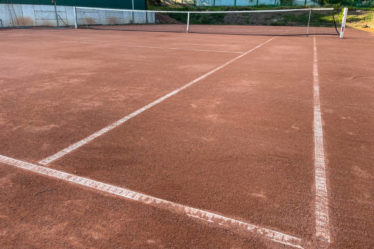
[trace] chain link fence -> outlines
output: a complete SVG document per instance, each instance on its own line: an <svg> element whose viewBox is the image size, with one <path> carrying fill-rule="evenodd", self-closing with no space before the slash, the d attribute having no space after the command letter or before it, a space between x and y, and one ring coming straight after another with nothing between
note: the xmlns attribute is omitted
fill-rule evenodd
<svg viewBox="0 0 374 249"><path fill-rule="evenodd" d="M167 6L174 5L181 6L185 5L196 6L205 6L209 7L220 6L236 7L245 6L261 6L265 5L274 6L315 6L334 5L352 7L363 8L367 8L374 7L374 0L357 1L355 0L161 0L161 4Z"/></svg>

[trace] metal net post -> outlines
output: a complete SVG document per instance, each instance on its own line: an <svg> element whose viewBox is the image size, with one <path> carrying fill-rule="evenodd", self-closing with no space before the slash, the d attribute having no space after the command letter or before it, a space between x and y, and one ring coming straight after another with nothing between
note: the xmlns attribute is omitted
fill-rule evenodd
<svg viewBox="0 0 374 249"><path fill-rule="evenodd" d="M344 8L343 13L342 23L341 25L340 36L338 37L342 38L344 37L344 33L345 29L346 21L348 10L348 8Z"/></svg>
<svg viewBox="0 0 374 249"><path fill-rule="evenodd" d="M187 22L186 33L189 33L190 17L190 12L187 12Z"/></svg>
<svg viewBox="0 0 374 249"><path fill-rule="evenodd" d="M310 9L309 12L308 20L307 27L307 36L309 36L310 21L311 19L312 9Z"/></svg>

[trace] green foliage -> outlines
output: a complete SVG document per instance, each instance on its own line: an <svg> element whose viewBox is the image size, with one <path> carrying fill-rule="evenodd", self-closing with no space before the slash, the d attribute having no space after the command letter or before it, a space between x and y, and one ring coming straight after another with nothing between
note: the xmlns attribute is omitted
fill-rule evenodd
<svg viewBox="0 0 374 249"><path fill-rule="evenodd" d="M196 6L192 4L180 4L170 5L164 4L166 0L148 0L148 9L154 10L156 9L161 10L244 10L267 9L275 9L298 8L308 8L311 6L300 6L294 5L294 0L280 0L280 5L270 5L248 6ZM313 0L321 6L338 8L343 7L348 7L351 9L374 9L374 0Z"/></svg>
<svg viewBox="0 0 374 249"><path fill-rule="evenodd" d="M162 4L161 0L147 0L147 6L161 6Z"/></svg>
<svg viewBox="0 0 374 249"><path fill-rule="evenodd" d="M265 10L270 9L268 10L275 9L288 9L291 7L289 6L276 6L270 5L248 6L236 6L238 7L230 6L197 6L189 5L167 6L156 6L148 5L148 9L151 10L160 10L181 11L208 11L206 10L213 11L230 11L251 10ZM293 9L300 8L305 8L305 6L292 6Z"/></svg>
<svg viewBox="0 0 374 249"><path fill-rule="evenodd" d="M283 6L293 6L294 5L294 1L292 0L280 0L280 5Z"/></svg>

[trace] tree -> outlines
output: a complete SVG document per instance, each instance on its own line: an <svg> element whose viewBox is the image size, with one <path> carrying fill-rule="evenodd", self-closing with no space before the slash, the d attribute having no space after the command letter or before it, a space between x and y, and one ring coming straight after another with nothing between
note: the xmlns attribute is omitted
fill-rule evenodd
<svg viewBox="0 0 374 249"><path fill-rule="evenodd" d="M160 6L161 4L161 0L148 0L148 5L153 6Z"/></svg>

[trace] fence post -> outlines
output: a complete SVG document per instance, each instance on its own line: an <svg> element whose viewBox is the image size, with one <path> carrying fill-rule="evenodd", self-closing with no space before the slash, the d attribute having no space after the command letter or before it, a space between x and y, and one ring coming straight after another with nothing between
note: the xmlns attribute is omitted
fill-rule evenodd
<svg viewBox="0 0 374 249"><path fill-rule="evenodd" d="M135 14L133 10L132 13L132 23L135 23ZM135 8L135 5L134 0L132 0L131 4L132 2L132 10L136 9Z"/></svg>
<svg viewBox="0 0 374 249"><path fill-rule="evenodd" d="M58 1L54 0L54 6L55 12L56 24L58 28L59 26L58 14L57 9L57 2Z"/></svg>
<svg viewBox="0 0 374 249"><path fill-rule="evenodd" d="M76 6L74 6L73 9L74 25L74 28L77 29L78 27L77 14L76 10Z"/></svg>

